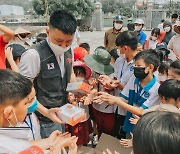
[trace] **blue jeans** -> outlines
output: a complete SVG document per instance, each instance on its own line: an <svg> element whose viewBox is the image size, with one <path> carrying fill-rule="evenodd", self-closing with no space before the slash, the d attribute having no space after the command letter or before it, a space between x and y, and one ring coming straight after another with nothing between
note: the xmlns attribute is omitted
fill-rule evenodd
<svg viewBox="0 0 180 154"><path fill-rule="evenodd" d="M46 138L50 136L50 135L53 131L58 130L62 132L65 132L65 125L54 123L52 122L48 122L40 121L40 130L41 136L42 138Z"/></svg>

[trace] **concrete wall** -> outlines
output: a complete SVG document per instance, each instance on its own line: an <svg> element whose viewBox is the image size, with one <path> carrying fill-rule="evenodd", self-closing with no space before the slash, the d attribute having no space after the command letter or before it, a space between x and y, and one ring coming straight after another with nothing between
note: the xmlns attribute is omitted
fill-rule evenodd
<svg viewBox="0 0 180 154"><path fill-rule="evenodd" d="M24 11L23 7L11 5L0 5L0 16L7 16L14 15L18 15L21 16L19 15L24 15Z"/></svg>

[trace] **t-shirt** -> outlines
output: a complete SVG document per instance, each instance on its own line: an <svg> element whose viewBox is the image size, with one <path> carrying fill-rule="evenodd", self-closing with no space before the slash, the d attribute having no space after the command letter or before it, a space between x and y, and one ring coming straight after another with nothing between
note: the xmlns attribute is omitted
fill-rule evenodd
<svg viewBox="0 0 180 154"><path fill-rule="evenodd" d="M0 35L0 69L6 69L5 56L5 48L6 44L3 39L3 35Z"/></svg>
<svg viewBox="0 0 180 154"><path fill-rule="evenodd" d="M126 85L133 74L134 66L134 62L133 60L129 62L127 62L126 58L121 58L121 57L117 59L114 66L114 75L113 73L114 77L115 77L120 81L123 86L125 86ZM116 112L121 115L126 115L126 111L120 107L116 105L114 105L114 112ZM117 88L115 91L115 96L119 96L119 94L121 91Z"/></svg>
<svg viewBox="0 0 180 154"><path fill-rule="evenodd" d="M148 109L145 109L143 112L143 114L145 114L149 112L156 111L166 111L171 112L180 113L180 109L179 109L175 106L172 104L166 104L162 103L158 105L156 105Z"/></svg>
<svg viewBox="0 0 180 154"><path fill-rule="evenodd" d="M124 88L120 95L120 97L124 98L124 99L128 100L128 104L134 106L140 107L144 109L147 109L155 105L160 103L160 100L158 94L158 89L160 85L156 80L156 78L154 75L153 78L146 86L142 87L140 85L140 80L133 75L130 79L129 81ZM124 124L124 128L123 128L125 132L129 132L128 133L133 131L133 125L129 123L129 118L133 116L132 113L128 112L127 113Z"/></svg>
<svg viewBox="0 0 180 154"><path fill-rule="evenodd" d="M8 127L6 128L0 128L0 153L17 153L24 150L25 149L31 146L30 144L31 134L31 130L27 127Z"/></svg>
<svg viewBox="0 0 180 154"><path fill-rule="evenodd" d="M145 43L147 35L145 34L146 33L141 30L138 34L137 36L138 38L138 43L142 44L143 46Z"/></svg>
<svg viewBox="0 0 180 154"><path fill-rule="evenodd" d="M24 122L21 126L22 127L29 127L31 131L31 139L33 140L37 140L41 139L40 130L40 126L39 121L35 114L36 113L33 113L29 115L28 114Z"/></svg>

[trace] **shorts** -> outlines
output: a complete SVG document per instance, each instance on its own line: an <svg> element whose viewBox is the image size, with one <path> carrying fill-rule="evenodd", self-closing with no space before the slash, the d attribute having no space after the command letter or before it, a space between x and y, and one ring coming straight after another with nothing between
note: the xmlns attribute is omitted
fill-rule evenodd
<svg viewBox="0 0 180 154"><path fill-rule="evenodd" d="M114 133L115 127L115 114L113 113L104 113L97 110L93 108L93 113L95 120L97 124L97 128L98 130L99 136L103 133L105 133L113 136L116 134Z"/></svg>

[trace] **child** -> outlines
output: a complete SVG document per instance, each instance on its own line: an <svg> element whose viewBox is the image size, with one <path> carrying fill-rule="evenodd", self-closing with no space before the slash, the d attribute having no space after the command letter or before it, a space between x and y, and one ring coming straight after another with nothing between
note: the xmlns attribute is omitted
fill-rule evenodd
<svg viewBox="0 0 180 154"><path fill-rule="evenodd" d="M93 133L92 132L92 127L90 119L89 110L88 105L84 105L83 103L84 103L81 96L78 100L76 96L75 94L75 96L77 100L73 100L69 101L75 105L77 105L82 108L85 109L86 115L86 119L79 123L74 126L66 125L67 131L71 133L74 137L74 135L78 137L77 145L87 145L87 144L89 141L89 134ZM73 65L74 72L76 76L78 82L84 81L88 79L91 75L92 72L90 68L84 63L80 61L75 61ZM71 100L72 99L73 96L71 96Z"/></svg>
<svg viewBox="0 0 180 154"><path fill-rule="evenodd" d="M74 50L74 61L78 61L77 60L84 62L84 58L86 54L87 56L88 52L83 48L81 47L78 47L74 48L73 52Z"/></svg>
<svg viewBox="0 0 180 154"><path fill-rule="evenodd" d="M168 79L173 79L180 80L180 60L177 60L175 61L171 64L169 69L168 72Z"/></svg>
<svg viewBox="0 0 180 154"><path fill-rule="evenodd" d="M161 85L166 79L167 81L168 75L168 70L170 66L170 63L168 62L162 62L159 67L158 69L158 73L157 80Z"/></svg>
<svg viewBox="0 0 180 154"><path fill-rule="evenodd" d="M144 52L140 52L134 57L135 62L134 73L135 76L132 76L129 81L124 88L120 95L121 98L113 96L109 94L101 92L99 92L98 97L94 98L95 102L102 101L106 102L109 104L116 104L124 109L128 111L125 120L124 127L124 131L128 133L132 132L133 128L133 124L130 124L129 120L133 115L134 114L140 116L142 115L144 109L146 109L153 106L155 103L159 103L159 97L157 91L158 93L159 84L156 80L156 78L153 74L155 70L156 71L158 66L160 62L158 57L156 53L154 52L146 51L142 51Z"/></svg>
<svg viewBox="0 0 180 154"><path fill-rule="evenodd" d="M26 50L22 45L16 44L12 44L8 46L5 51L6 57L6 67L13 70L13 71L18 72L19 72L18 68L16 68L20 61L21 57L21 56ZM15 61L15 65L14 63Z"/></svg>
<svg viewBox="0 0 180 154"><path fill-rule="evenodd" d="M90 51L90 45L88 43L84 42L85 43L82 43L78 46L84 48L88 53L89 55Z"/></svg>
<svg viewBox="0 0 180 154"><path fill-rule="evenodd" d="M114 135L115 118L114 111L114 106L112 105L108 105L106 102L105 104L102 100L101 104L93 104L92 106L93 116L97 124L98 134L100 137L101 133L105 133L110 135ZM110 63L111 57L108 51L107 51L101 47L99 47L95 49L94 53L90 55L86 55L84 59L86 64L94 71L93 77L95 77L98 82L98 77L103 74L104 75L108 75L113 73L115 71ZM97 84L97 89L98 91L102 90L105 91L105 89L103 87L102 81Z"/></svg>
<svg viewBox="0 0 180 154"><path fill-rule="evenodd" d="M111 65L113 65L114 67L115 62L119 57L118 53L118 49L116 48L114 49L113 49L109 52L111 56Z"/></svg>
<svg viewBox="0 0 180 154"><path fill-rule="evenodd" d="M133 145L133 153L136 154L178 154L180 150L180 146L179 148L180 142L179 136L180 132L180 114L176 113L168 112L161 112L156 111L143 115L143 116L138 122L136 127L135 128L134 132Z"/></svg>
<svg viewBox="0 0 180 154"><path fill-rule="evenodd" d="M151 35L149 39L147 40L146 40L144 48L147 50L150 49L156 49L156 46L158 42L159 44L158 38L160 35L160 29L159 28L155 28L151 31Z"/></svg>
<svg viewBox="0 0 180 154"><path fill-rule="evenodd" d="M32 82L21 75L17 73L7 70L0 70L0 74L1 78L0 83L0 117L0 145L1 153L17 153L24 149L29 147L32 145L38 146L44 150L54 147L62 141L64 137L62 136L61 132L57 131L55 131L47 138L39 140L32 140L31 137L31 132L29 128L30 127L21 127L27 114L29 106L36 100L35 95L35 90L34 90ZM69 138L68 142L74 138Z"/></svg>
<svg viewBox="0 0 180 154"><path fill-rule="evenodd" d="M114 79L116 79L117 82L118 80L118 87L116 87L114 95L117 96L119 96L119 94L123 89L128 82L128 81L131 77L133 75L134 63L134 59L135 55L140 51L137 51L137 47L138 41L137 37L135 33L130 31L125 31L123 32L117 36L116 41L116 45L120 51L118 52L123 53L124 53L125 57L123 59L122 57L117 59L116 63L115 61L114 70L115 70L113 74ZM116 123L115 132L117 137L120 138L124 137L125 135L125 134L122 129L123 128L124 120L127 112L120 107L116 105L114 105L114 110L116 117ZM113 80L111 81L112 83L113 81Z"/></svg>
<svg viewBox="0 0 180 154"><path fill-rule="evenodd" d="M160 105L156 105L148 109L145 109L143 112L143 114L145 114L149 112L156 111L166 111L180 113L180 81L174 80L175 79L171 79L163 82L160 86L158 90L158 93L160 97L162 103ZM132 145L132 139L122 139L120 142L123 146L128 147L128 146L131 147ZM131 118L130 121L132 124L136 124L139 119L140 118Z"/></svg>
<svg viewBox="0 0 180 154"><path fill-rule="evenodd" d="M144 110L143 114L148 113L146 112L157 111L167 111L180 113L180 94L179 96L180 92L180 81L172 79L164 81L160 87L159 86L158 93L162 102L160 105L156 105L149 109L145 110Z"/></svg>

